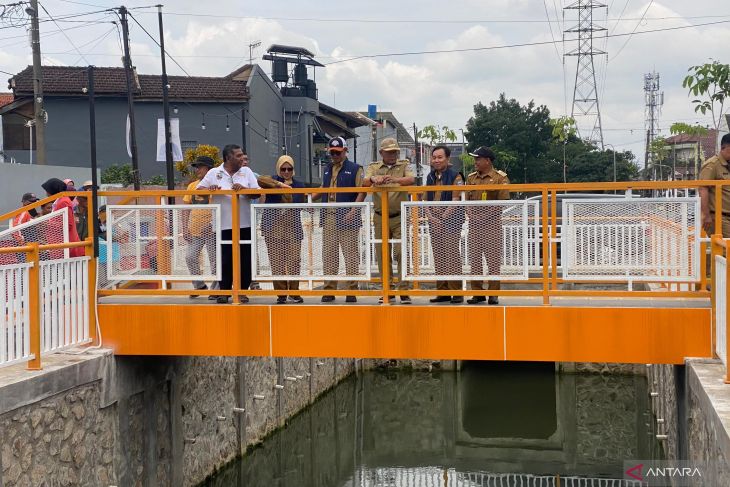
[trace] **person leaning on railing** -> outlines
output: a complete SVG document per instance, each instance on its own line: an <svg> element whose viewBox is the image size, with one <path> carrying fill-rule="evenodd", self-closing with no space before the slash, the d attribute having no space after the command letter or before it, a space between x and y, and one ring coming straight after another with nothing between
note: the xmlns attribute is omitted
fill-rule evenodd
<svg viewBox="0 0 730 487"><path fill-rule="evenodd" d="M303 231L300 210L291 208L283 209L270 208L263 213L261 224L261 230L265 240L273 276L278 276L290 275L295 276L300 274L301 254ZM294 159L288 155L283 155L276 161L276 173L272 179L292 188L305 188L304 184L294 178ZM305 203L305 194L286 194L268 194L263 196L264 203L271 204ZM299 290L299 280L274 280L274 290ZM296 303L302 303L303 299L298 295L288 295L289 300ZM287 295L278 295L276 304L285 304L287 300Z"/></svg>
<svg viewBox="0 0 730 487"><path fill-rule="evenodd" d="M323 274L329 276L336 275L339 271L341 249L345 262L345 271L347 275L352 276L358 273L360 254L359 236L362 225L362 217L360 208L350 208L346 206L322 210L320 214L320 223L323 233ZM321 188L330 188L361 187L363 182L363 169L355 162L349 160L346 142L343 137L336 137L329 140L328 149L331 161L324 169ZM367 194L354 192L339 192L337 193L323 193L318 195L322 202L345 203L363 202ZM330 280L324 282L324 290L337 290L337 281ZM350 280L343 283L348 290L358 290L358 282ZM323 295L320 302L335 302L335 295ZM355 295L347 295L344 302L351 303L358 302Z"/></svg>
<svg viewBox="0 0 730 487"><path fill-rule="evenodd" d="M441 276L454 276L462 273L461 265L460 244L461 232L465 219L463 206L443 206L426 206L426 215L428 223L438 290L445 291L462 289L461 281L443 280ZM463 185L464 181L462 174L451 167L449 162L451 151L447 146L439 145L432 149L431 162L432 170L426 178L426 185L432 188L426 194L426 201L459 201L462 193L455 191L439 191L438 186ZM448 295L439 295L429 300L433 303L446 302L457 304L464 301L463 296L454 296Z"/></svg>
<svg viewBox="0 0 730 487"><path fill-rule="evenodd" d="M185 260L192 277L201 275L201 264L200 260L201 252L204 247L207 252L211 270L215 270L216 264L216 244L210 210L189 210L182 220L183 228L183 237L188 243ZM207 156L199 156L190 164L197 179L188 185L187 190L195 190L200 182L204 179L209 170L214 167L214 160ZM209 204L209 195L186 195L182 198L184 203L194 205ZM194 289L201 290L207 289L207 285L201 280L192 280ZM198 297L193 294L191 298Z"/></svg>
<svg viewBox="0 0 730 487"><path fill-rule="evenodd" d="M483 256L486 257L489 275L499 275L501 271L502 245L502 223L501 218L502 210L500 206L486 206L467 206L467 214L469 218L467 243L468 247L468 257L472 275L483 275ZM510 184L506 173L500 170L496 170L493 165L496 157L493 151L488 147L483 146L469 154L475 158L475 171L468 175L466 185ZM470 201L487 200L506 200L510 198L509 190L474 190L466 192L466 199ZM466 301L470 304L477 304L488 300L483 296L474 296ZM483 280L472 280L471 285L471 290L483 290ZM500 290L500 282L491 279L488 283L488 290ZM489 296L488 305L498 304L498 296Z"/></svg>
<svg viewBox="0 0 730 487"><path fill-rule="evenodd" d="M721 148L720 152L703 163L699 176L699 180L730 180L730 134L725 134L721 140ZM699 191L701 202L702 226L708 235L712 235L718 230L714 228L715 220L715 187L700 187ZM730 237L730 186L723 186L722 191L722 235L725 239Z"/></svg>
<svg viewBox="0 0 730 487"><path fill-rule="evenodd" d="M224 161L222 165L208 171L203 180L197 185L197 189L220 190L260 189L255 176L249 168L242 165L245 154L240 146L233 144L224 146L222 153ZM232 195L213 195L212 202L220 205L221 221L221 240L226 241L232 241L233 230L232 213ZM244 195L239 206L239 221L234 223L241 241L250 241L251 237L250 204L250 199L256 199L259 195ZM221 290L231 290L233 281L233 254L232 243L221 245ZM240 243L240 259L241 289L248 289L251 283L251 243ZM228 302L228 296L217 296L217 302L223 304ZM241 294L239 302L248 303L248 298Z"/></svg>
<svg viewBox="0 0 730 487"><path fill-rule="evenodd" d="M73 204L71 200L68 196L64 196L55 200L53 204L53 211L66 210L68 214L68 219L67 221L69 242L76 242L80 241L77 231L73 211ZM49 197L67 191L67 184L59 179L55 178L51 178L41 185ZM77 247L69 250L70 257L79 257L83 256L85 251L83 247ZM52 243L61 243L63 239L62 235L59 242Z"/></svg>
<svg viewBox="0 0 730 487"><path fill-rule="evenodd" d="M381 141L380 149L381 161L372 163L368 166L363 183L364 186L389 187L409 186L415 184L415 175L409 167L409 160L399 160L400 148L396 139L392 138L386 138ZM388 220L389 234L391 239L401 239L401 202L407 201L409 195L405 192L389 192L388 197L388 215L384 215ZM382 239L382 203L379 195L375 195L374 199L375 223L375 239ZM402 276L401 248L398 243L392 251L397 265L398 275ZM383 276L382 245L376 245L376 254L381 277ZM411 300L409 296L402 295L400 299L402 304L410 304ZM398 289L408 289L408 283L401 279L398 285ZM389 274L392 279L392 265ZM389 296L389 301L395 298ZM390 243L389 248L394 247Z"/></svg>

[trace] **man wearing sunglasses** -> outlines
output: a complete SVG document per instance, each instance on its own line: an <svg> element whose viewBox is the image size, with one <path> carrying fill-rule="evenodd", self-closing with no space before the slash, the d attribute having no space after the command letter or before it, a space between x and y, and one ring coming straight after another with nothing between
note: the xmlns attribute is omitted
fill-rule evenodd
<svg viewBox="0 0 730 487"><path fill-rule="evenodd" d="M320 217L320 224L323 229L323 270L325 275L332 276L339 274L340 248L345 260L345 272L351 276L357 274L359 265L359 235L362 225L362 216L359 208L349 208L344 206L322 211ZM361 187L363 180L363 168L347 158L347 146L344 137L335 137L328 142L328 151L332 161L325 167L321 188ZM364 201L366 193L325 193L321 195L322 202L351 203ZM337 290L337 281L329 280L324 283L324 290ZM345 287L350 290L358 290L357 281L345 281ZM335 300L335 295L323 295L321 302L331 302ZM345 301L350 304L357 301L356 295L347 295Z"/></svg>
<svg viewBox="0 0 730 487"><path fill-rule="evenodd" d="M250 168L243 166L245 154L241 146L230 144L223 147L222 154L224 162L221 166L210 169L198 185L196 189L221 190L259 189L256 177ZM214 195L211 203L220 204L221 220L221 237L222 241L232 242L232 234L234 226L238 228L240 241L250 241L251 237L250 203L251 199L256 199L259 195L244 195L239 201L239 221L234 223L232 219L232 195ZM220 290L231 290L233 277L233 254L232 243L221 245L221 275ZM241 289L248 289L251 283L251 243L240 243L240 259ZM228 302L228 296L218 296L217 302L223 304ZM241 303L249 302L247 296L240 296Z"/></svg>

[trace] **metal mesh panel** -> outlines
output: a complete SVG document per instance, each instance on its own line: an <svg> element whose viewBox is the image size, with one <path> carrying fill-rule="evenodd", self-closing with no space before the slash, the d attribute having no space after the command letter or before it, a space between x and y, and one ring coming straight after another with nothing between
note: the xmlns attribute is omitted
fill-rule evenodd
<svg viewBox="0 0 730 487"><path fill-rule="evenodd" d="M68 232L68 209L61 209L19 225L0 232L0 247L12 247L26 245L32 242L36 242L42 245L65 243L69 241ZM40 258L43 261L69 258L69 249L54 249L40 252ZM0 264L11 264L25 261L25 254L6 254L0 256Z"/></svg>
<svg viewBox="0 0 730 487"><path fill-rule="evenodd" d="M529 269L539 266L539 206L535 201L504 201L402 202L402 253L404 257L403 278L407 280L430 279L447 280L488 279L492 280L511 279L527 279Z"/></svg>
<svg viewBox="0 0 730 487"><path fill-rule="evenodd" d="M104 254L108 280L191 280L200 284L207 280L220 280L220 224L219 207L215 205L174 205L164 206L142 205L107 206L107 240Z"/></svg>
<svg viewBox="0 0 730 487"><path fill-rule="evenodd" d="M725 258L721 256L715 256L715 266L716 275L714 291L715 305L716 353L725 365L727 365L727 352L726 348L727 332L727 278L726 280L727 263Z"/></svg>
<svg viewBox="0 0 730 487"><path fill-rule="evenodd" d="M33 264L11 264L7 265L0 265L0 367L32 359L30 352L30 325L28 309L29 303L29 269Z"/></svg>
<svg viewBox="0 0 730 487"><path fill-rule="evenodd" d="M601 279L643 281L656 280L682 282L691 282L699 279L699 198L649 198L637 200L563 200L562 261L565 278L576 280L597 280Z"/></svg>
<svg viewBox="0 0 730 487"><path fill-rule="evenodd" d="M252 204L252 225L254 230L252 236L253 280L342 280L353 281L370 279L371 256L365 251L370 245L370 235L366 230L370 228L369 203L307 203L303 204Z"/></svg>

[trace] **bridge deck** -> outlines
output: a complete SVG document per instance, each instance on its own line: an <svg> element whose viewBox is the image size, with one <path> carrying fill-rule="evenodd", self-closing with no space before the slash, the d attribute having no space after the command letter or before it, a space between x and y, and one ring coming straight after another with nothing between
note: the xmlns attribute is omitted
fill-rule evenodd
<svg viewBox="0 0 730 487"><path fill-rule="evenodd" d="M310 357L403 358L650 363L682 363L685 357L712 357L711 308L707 299L552 298L552 306L543 306L539 297L501 297L499 306L430 304L427 298L417 297L411 305L378 305L376 297L358 297L358 303L345 305L342 296L333 304L321 304L318 297L307 297L302 305L275 305L271 296L255 297L247 305L218 305L203 298L171 297L115 296L100 299L98 310L104 345L123 355L297 356Z"/></svg>

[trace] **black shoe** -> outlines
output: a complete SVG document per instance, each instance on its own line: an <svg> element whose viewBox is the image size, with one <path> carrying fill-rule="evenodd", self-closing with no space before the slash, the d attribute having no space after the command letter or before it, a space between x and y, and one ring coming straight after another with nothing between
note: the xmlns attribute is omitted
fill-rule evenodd
<svg viewBox="0 0 730 487"><path fill-rule="evenodd" d="M227 304L228 302L228 296L215 296L217 304Z"/></svg>
<svg viewBox="0 0 730 487"><path fill-rule="evenodd" d="M347 295L345 301L347 303L356 303L357 301L357 297L353 295Z"/></svg>
<svg viewBox="0 0 730 487"><path fill-rule="evenodd" d="M474 296L474 297L467 300L467 303L470 304L478 304L487 301L487 298L484 296Z"/></svg>
<svg viewBox="0 0 730 487"><path fill-rule="evenodd" d="M488 300L488 304L491 305L496 305L500 302L499 301L497 296L489 296Z"/></svg>
<svg viewBox="0 0 730 487"><path fill-rule="evenodd" d="M450 300L451 303L454 304L460 304L464 302L464 297L462 296L453 296Z"/></svg>
<svg viewBox="0 0 730 487"><path fill-rule="evenodd" d="M286 296L279 296L276 301L276 304L286 304L287 298Z"/></svg>
<svg viewBox="0 0 730 487"><path fill-rule="evenodd" d="M400 299L401 304L411 304L412 302L410 297L408 296L401 296Z"/></svg>
<svg viewBox="0 0 730 487"><path fill-rule="evenodd" d="M321 301L322 302L324 303L331 302L335 301L335 296L331 295L324 295L326 296L322 296Z"/></svg>
<svg viewBox="0 0 730 487"><path fill-rule="evenodd" d="M446 302L451 300L452 299L448 296L436 296L438 297L431 298L429 301L432 303Z"/></svg>

